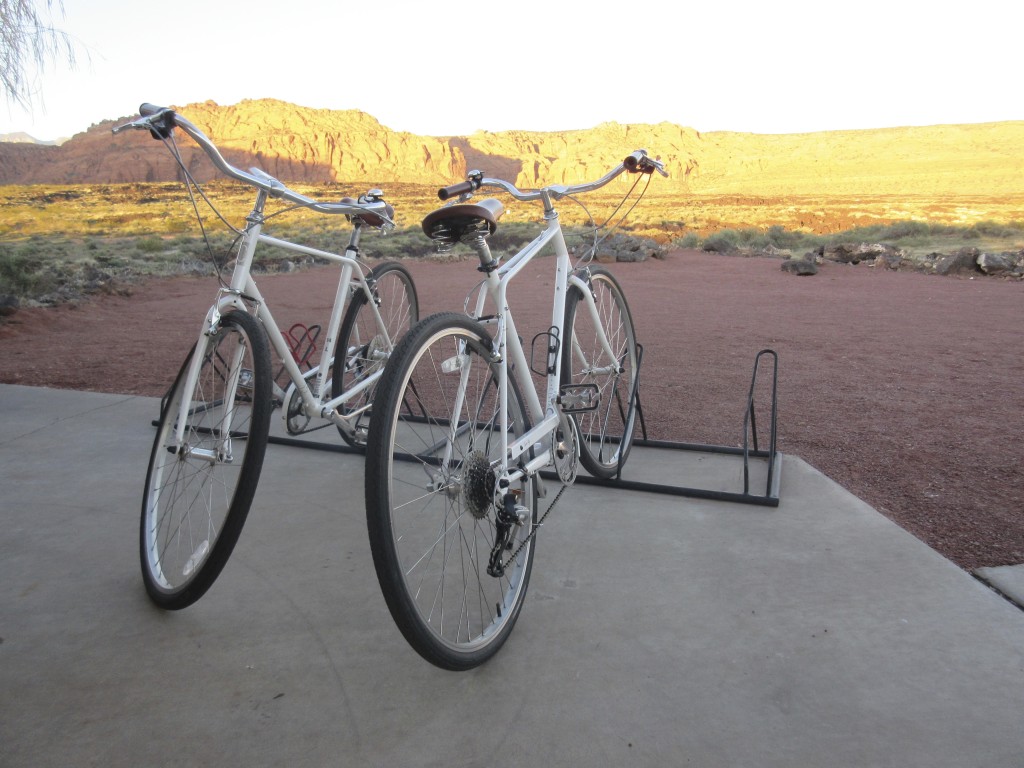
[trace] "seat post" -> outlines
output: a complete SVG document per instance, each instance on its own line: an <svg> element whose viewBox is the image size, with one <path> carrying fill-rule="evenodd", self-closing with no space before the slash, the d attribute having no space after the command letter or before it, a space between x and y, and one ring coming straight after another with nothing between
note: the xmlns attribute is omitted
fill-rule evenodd
<svg viewBox="0 0 1024 768"><path fill-rule="evenodd" d="M489 273L498 267L500 261L493 257L487 242L487 238L491 232L485 228L466 232L461 239L462 242L470 246L476 253L480 261L479 271Z"/></svg>

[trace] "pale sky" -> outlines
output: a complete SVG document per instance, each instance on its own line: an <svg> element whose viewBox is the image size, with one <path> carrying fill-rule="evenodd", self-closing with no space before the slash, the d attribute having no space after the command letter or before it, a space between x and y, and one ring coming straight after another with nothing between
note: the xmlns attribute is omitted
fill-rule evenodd
<svg viewBox="0 0 1024 768"><path fill-rule="evenodd" d="M362 109L393 130L436 136L516 129L543 131L589 128L602 122L645 123L671 122L703 131L786 133L1023 119L1019 25L1007 0L948 3L907 0L836 2L828 0L646 0L519 0L515 2L410 0L354 3L349 0L177 0L171 4L119 0L64 0L64 18L56 14L54 24L76 38L81 57L76 71L57 61L36 77L37 102L31 114L0 100L0 133L24 131L41 140L70 136L104 120L133 115L141 101L178 106L209 99L225 105L268 96L312 108Z"/></svg>

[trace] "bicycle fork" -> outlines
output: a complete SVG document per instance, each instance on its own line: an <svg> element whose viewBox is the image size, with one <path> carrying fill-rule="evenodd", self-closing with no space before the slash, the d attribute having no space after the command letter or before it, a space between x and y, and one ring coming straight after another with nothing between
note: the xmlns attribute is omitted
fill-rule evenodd
<svg viewBox="0 0 1024 768"><path fill-rule="evenodd" d="M211 348L216 336L223 332L222 318L226 312L235 310L248 313L249 309L242 299L244 287L251 282L249 277L252 262L262 225L262 213L267 197L266 193L261 191L247 220L248 224L229 287L221 289L217 301L207 312L181 389L182 395L172 440L167 449L183 458L196 458L212 464L233 462L231 427L234 419L238 388L252 386L252 371L243 371L242 365L246 349L242 342L232 350L227 372L223 379L225 385L221 400L193 404L192 395L196 391L203 366L212 353ZM184 436L192 415L199 410L217 407L219 403L224 409L224 416L219 423L210 428L214 433L214 448L204 449L190 445Z"/></svg>

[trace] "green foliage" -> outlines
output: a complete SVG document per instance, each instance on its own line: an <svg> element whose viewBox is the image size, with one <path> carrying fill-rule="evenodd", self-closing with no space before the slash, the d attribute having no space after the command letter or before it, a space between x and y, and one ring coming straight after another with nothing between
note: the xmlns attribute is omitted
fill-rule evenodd
<svg viewBox="0 0 1024 768"><path fill-rule="evenodd" d="M0 292L21 297L33 296L50 292L58 286L59 272L54 270L52 262L45 258L45 249L41 245L29 242L19 246L0 244Z"/></svg>
<svg viewBox="0 0 1024 768"><path fill-rule="evenodd" d="M700 247L707 251L723 253L733 252L741 249L762 250L772 247L797 253L839 243L864 242L889 244L910 251L926 252L930 249L956 250L956 243L982 240L1012 250L1020 249L1019 239L1024 238L1024 222L1013 221L1009 223L981 222L967 226L909 220L898 222L857 227L830 235L818 235L772 226L765 229L721 229L702 239L691 233L672 242L678 247Z"/></svg>
<svg viewBox="0 0 1024 768"><path fill-rule="evenodd" d="M722 253L727 253L731 251L737 250L741 237L741 233L735 230L729 229L724 229L709 236L703 240L702 248L707 251Z"/></svg>
<svg viewBox="0 0 1024 768"><path fill-rule="evenodd" d="M15 104L30 110L38 99L37 73L45 69L53 62L66 61L73 69L76 63L76 48L74 39L65 32L54 27L52 20L53 0L46 0L44 9L31 0L12 0L0 3L0 82L4 96L9 104ZM58 1L58 9L63 17L63 3Z"/></svg>
<svg viewBox="0 0 1024 768"><path fill-rule="evenodd" d="M361 241L362 253L369 257L385 260L393 260L405 258L421 258L434 253L434 245L425 234L419 225L394 230L386 235L376 234L369 236L364 235Z"/></svg>
<svg viewBox="0 0 1024 768"><path fill-rule="evenodd" d="M98 185L80 189L40 185L0 187L0 292L27 297L50 295L59 298L90 290L111 290L114 282L185 273L211 274L235 257L238 234L201 207L206 238L177 183L160 184ZM699 205L684 209L672 198L646 200L654 218L637 214L615 231L618 236L646 238L678 247L723 252L774 248L798 254L840 242L876 242L896 245L914 257L936 252L952 252L967 244L995 251L1024 249L1024 221L980 221L972 225L914 220L882 223L818 235L808 230L825 214L810 205L793 226L728 227L725 220L758 221L757 216L744 214L746 208L732 200L736 213L721 219L720 207L703 214ZM436 205L435 190L409 185L407 189L388 191L403 226L385 235L365 228L359 245L362 256L370 261L433 257L435 248L418 223ZM345 216L326 216L301 209L287 208L266 220L265 233L331 253L343 253L353 231ZM490 243L493 254L504 260L534 239L545 225L534 206L510 205ZM240 227L252 204L250 191L233 184L215 182L205 187L226 219ZM564 206L562 222L569 249L578 255L594 240L590 222L572 206ZM302 265L324 262L273 248L259 247L254 268L258 272L275 271L285 258ZM308 195L333 199L359 192L334 187L298 190ZM620 198L604 200L598 192L588 198L613 210ZM858 210L845 221L879 220ZM457 246L454 258L473 258L467 246ZM755 201L758 216L763 216L763 201ZM594 205L595 219L603 222Z"/></svg>
<svg viewBox="0 0 1024 768"><path fill-rule="evenodd" d="M165 243L161 238L155 237L146 237L139 239L136 243L136 248L143 253L156 253L165 250Z"/></svg>
<svg viewBox="0 0 1024 768"><path fill-rule="evenodd" d="M700 247L701 242L701 237L695 232L688 232L682 237L672 241L674 246L678 248L692 249Z"/></svg>
<svg viewBox="0 0 1024 768"><path fill-rule="evenodd" d="M971 228L978 236L999 238L1018 237L1024 234L1024 222L1020 221L1012 221L1005 224L989 221L982 221L974 224Z"/></svg>

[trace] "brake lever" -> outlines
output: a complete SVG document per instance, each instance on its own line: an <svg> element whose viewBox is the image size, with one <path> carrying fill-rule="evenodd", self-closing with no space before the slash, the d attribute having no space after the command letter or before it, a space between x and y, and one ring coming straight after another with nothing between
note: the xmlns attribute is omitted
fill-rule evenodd
<svg viewBox="0 0 1024 768"><path fill-rule="evenodd" d="M111 129L113 134L117 134L127 129L146 129L154 139L161 140L169 138L175 126L173 118L174 114L173 110L166 109L152 115L147 115Z"/></svg>
<svg viewBox="0 0 1024 768"><path fill-rule="evenodd" d="M149 118L140 118L124 124L116 126L111 129L112 134L117 134L125 130L136 128L148 128Z"/></svg>
<svg viewBox="0 0 1024 768"><path fill-rule="evenodd" d="M669 174L665 169L664 163L659 160L649 157L645 157L641 164L646 165L655 170L664 177L668 179Z"/></svg>

